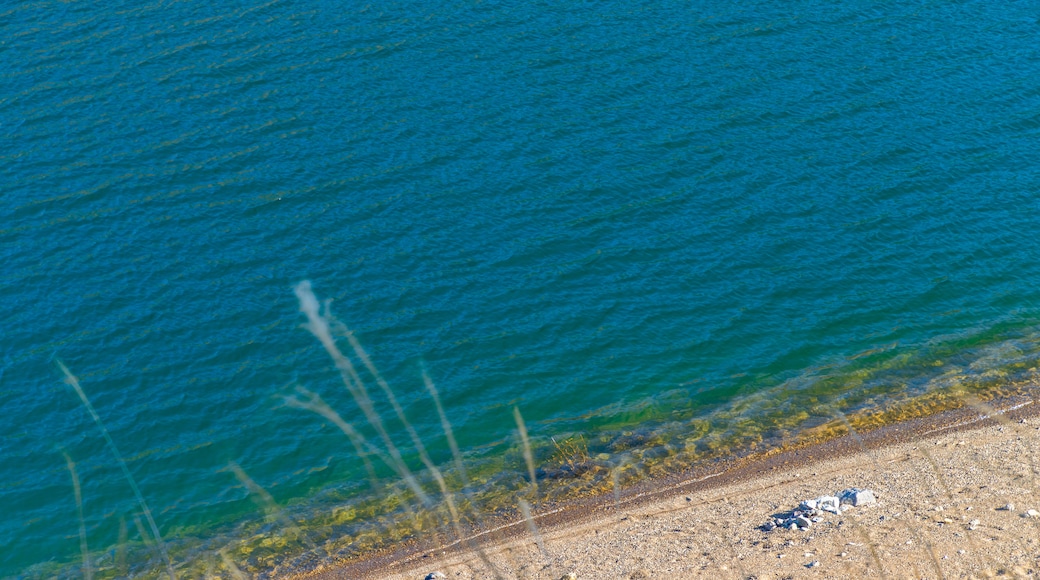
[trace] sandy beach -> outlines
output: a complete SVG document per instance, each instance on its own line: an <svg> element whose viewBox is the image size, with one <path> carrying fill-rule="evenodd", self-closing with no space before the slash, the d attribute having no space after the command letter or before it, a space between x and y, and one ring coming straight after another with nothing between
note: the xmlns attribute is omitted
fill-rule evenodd
<svg viewBox="0 0 1040 580"><path fill-rule="evenodd" d="M316 579L357 578L421 579L436 571L451 579L516 578L560 579L565 578L910 578L1034 577L1040 567L1040 512L1036 475L1036 450L1040 441L1040 405L1017 398L986 408L966 408L769 456L644 485L618 496L536 510L537 536L523 520L447 546L409 546L392 553L321 570L308 576ZM822 513L809 529L765 529L772 517L789 517L801 501L842 492L848 488L871 489L878 503L847 508L840 514Z"/></svg>

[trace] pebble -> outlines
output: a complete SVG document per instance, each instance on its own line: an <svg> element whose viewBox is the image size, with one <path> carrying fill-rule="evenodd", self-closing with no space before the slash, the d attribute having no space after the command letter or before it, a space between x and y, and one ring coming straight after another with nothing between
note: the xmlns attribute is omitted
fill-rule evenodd
<svg viewBox="0 0 1040 580"><path fill-rule="evenodd" d="M1031 518L1040 518L1040 512L1034 509L1031 509L1026 511L1025 516Z"/></svg>
<svg viewBox="0 0 1040 580"><path fill-rule="evenodd" d="M812 568L820 566L820 562L818 561L813 561L805 565L808 568Z"/></svg>
<svg viewBox="0 0 1040 580"><path fill-rule="evenodd" d="M974 519L969 522L969 528L970 530L974 530L979 526L980 522L980 520L976 519Z"/></svg>
<svg viewBox="0 0 1040 580"><path fill-rule="evenodd" d="M999 510L1008 511L1014 511L1015 507L1013 503L1007 503L1006 505L1000 508L998 508Z"/></svg>
<svg viewBox="0 0 1040 580"><path fill-rule="evenodd" d="M808 528L812 526L812 521L804 516L799 516L795 518L795 523L801 528Z"/></svg>

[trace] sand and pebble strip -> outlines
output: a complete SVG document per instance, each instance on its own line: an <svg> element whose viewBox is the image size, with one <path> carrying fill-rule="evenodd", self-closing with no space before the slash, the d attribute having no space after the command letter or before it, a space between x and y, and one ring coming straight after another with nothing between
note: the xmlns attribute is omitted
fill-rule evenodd
<svg viewBox="0 0 1040 580"><path fill-rule="evenodd" d="M1037 577L1040 567L1040 483L1036 450L1040 448L1040 421L1034 421L1036 404L998 420L963 421L968 412L893 427L887 434L865 434L852 443L839 441L774 456L768 460L738 466L717 477L665 482L631 496L639 500L610 502L539 521L544 552L520 525L504 538L483 543L484 558L464 549L430 550L365 563L331 567L311 576L316 578L471 579L496 577L484 562L490 560L501 578L537 578L549 580L667 578L926 578Z"/></svg>

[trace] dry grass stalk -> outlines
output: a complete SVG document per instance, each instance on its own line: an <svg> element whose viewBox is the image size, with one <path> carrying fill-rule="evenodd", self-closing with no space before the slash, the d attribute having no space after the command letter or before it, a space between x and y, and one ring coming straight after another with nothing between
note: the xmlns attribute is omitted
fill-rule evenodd
<svg viewBox="0 0 1040 580"><path fill-rule="evenodd" d="M388 383L384 380L368 354L351 331L332 317L327 304L322 312L309 282L304 280L294 288L300 303L300 310L308 317L308 323L304 326L320 341L340 372L341 379L364 414L368 422L378 433L386 448L385 452L366 440L351 424L345 421L316 394L297 386L297 392L307 396L307 401L294 396L284 397L288 405L313 411L337 425L350 439L357 452L365 461L374 488L377 488L375 473L367 457L374 454L400 477L426 508L432 507L433 502L404 461L400 451L391 440L380 416L376 411L368 390L352 362L338 347L332 333L333 328L346 337L355 355L376 382L390 403L397 418L405 428L421 461L435 481L449 515L449 523L459 540L476 553L495 578L502 578L501 573L487 557L483 549L469 538L462 526L462 518L453 494L442 472L433 462L418 433L410 422ZM465 487L466 475L457 443L440 401L436 388L424 371L423 380L435 403L456 464Z"/></svg>
<svg viewBox="0 0 1040 580"><path fill-rule="evenodd" d="M235 580L248 580L248 576L240 570L237 566L227 554L225 550L221 549L218 553L224 565Z"/></svg>
<svg viewBox="0 0 1040 580"><path fill-rule="evenodd" d="M55 361L65 376L65 382L71 386L76 392L84 406L88 411L101 432L110 450L115 457L134 494L151 529L155 542L166 565L168 575L172 580L176 580L174 569L164 542L150 510L145 501L135 480L129 470L109 432L87 397L78 380L61 361Z"/></svg>
<svg viewBox="0 0 1040 580"><path fill-rule="evenodd" d="M64 457L73 482L74 492L78 515L80 547L83 560L82 570L85 580L92 580L93 576L93 572L88 549L87 538L80 481L76 469L75 464L68 453L63 451Z"/></svg>
<svg viewBox="0 0 1040 580"><path fill-rule="evenodd" d="M527 429L518 407L514 406L513 412L515 421L517 425L522 444L523 455L527 466L533 492L533 496L537 501L538 487L533 456Z"/></svg>
<svg viewBox="0 0 1040 580"><path fill-rule="evenodd" d="M534 539L540 551L543 555L547 564L551 562L551 557L545 546L542 536L532 516L531 507L525 500L519 498L518 502L528 530Z"/></svg>
<svg viewBox="0 0 1040 580"><path fill-rule="evenodd" d="M254 495L259 497L266 511L281 522L298 538L305 542L312 550L317 547L310 539L285 513L278 505L271 494L258 484L236 463L232 461L228 463L228 467L234 474L239 481Z"/></svg>
<svg viewBox="0 0 1040 580"><path fill-rule="evenodd" d="M333 361L340 373L341 379L370 424L375 428L389 455L391 465L413 490L425 506L433 505L431 499L421 488L402 456L398 448L391 439L381 418L375 410L367 389L349 358L342 353L332 335L329 318L321 314L318 300L313 292L309 281L302 281L293 288L300 302L300 310L308 318L308 323L304 325L321 343Z"/></svg>

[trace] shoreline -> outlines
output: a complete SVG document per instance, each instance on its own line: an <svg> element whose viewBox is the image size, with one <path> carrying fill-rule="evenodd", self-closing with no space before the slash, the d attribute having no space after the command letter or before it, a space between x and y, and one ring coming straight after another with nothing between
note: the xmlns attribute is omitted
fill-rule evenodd
<svg viewBox="0 0 1040 580"><path fill-rule="evenodd" d="M641 482L616 494L605 494L536 508L532 518L547 546L551 542L557 551L566 552L566 542L557 538L587 527L616 527L628 514L680 499L679 508L694 509L711 505L711 501L693 502L691 495L709 494L764 482L786 474L786 479L771 482L769 487L779 489L803 483L798 470L810 469L819 472L836 463L891 452L900 448L968 432L984 432L1009 423L1040 416L1040 406L1028 397L1019 395L987 402L980 410L969 406L893 423L853 435L846 435L820 442L801 444L735 459L721 460L679 474ZM372 553L360 559L338 564L332 563L311 572L289 576L293 578L331 579L336 578L421 578L426 575L419 570L448 572L452 567L471 571L450 577L479 578L481 565L489 575L484 558L515 559L515 552L529 552L534 545L536 556L528 554L526 563L519 565L526 576L551 578L556 571L549 572L550 565L540 571L533 569L539 550L525 520L491 523L488 529L439 546L431 539L412 541L395 549ZM800 499L837 491L832 489L821 489ZM765 509L760 515L761 523L772 513ZM1040 440L1036 429L1027 430L1032 436ZM989 415L987 409L996 411L997 417ZM473 545L488 555L477 554ZM766 534L752 527L753 533Z"/></svg>

